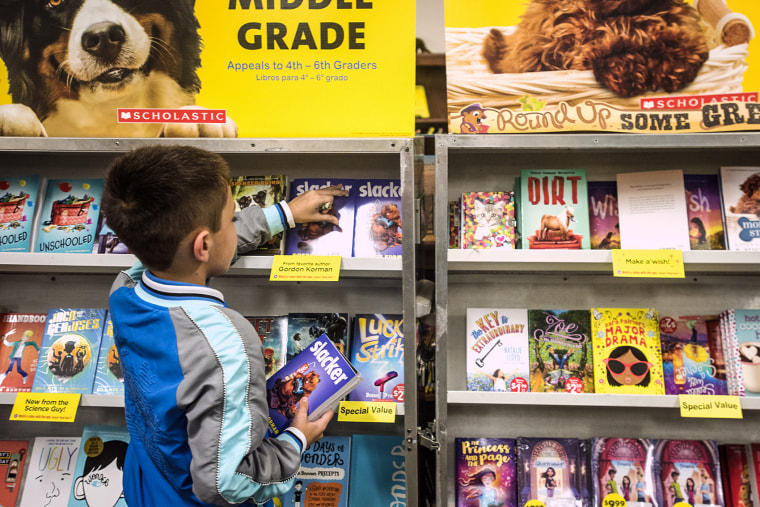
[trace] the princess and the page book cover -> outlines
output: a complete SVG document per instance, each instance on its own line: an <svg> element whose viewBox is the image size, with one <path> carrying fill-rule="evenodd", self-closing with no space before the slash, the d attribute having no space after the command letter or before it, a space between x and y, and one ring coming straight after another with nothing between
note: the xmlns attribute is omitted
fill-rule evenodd
<svg viewBox="0 0 760 507"><path fill-rule="evenodd" d="M477 507L488 506L517 507L517 489L515 450L515 440L508 438L455 438L456 494L456 507Z"/></svg>

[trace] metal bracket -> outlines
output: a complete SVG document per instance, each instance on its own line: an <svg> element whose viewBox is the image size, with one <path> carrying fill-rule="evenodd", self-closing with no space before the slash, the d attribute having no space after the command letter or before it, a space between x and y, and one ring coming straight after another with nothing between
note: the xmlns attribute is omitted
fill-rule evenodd
<svg viewBox="0 0 760 507"><path fill-rule="evenodd" d="M419 444L428 449L435 451L439 450L441 444L438 442L435 434L434 423L429 423L428 428L424 429L418 428L418 440Z"/></svg>

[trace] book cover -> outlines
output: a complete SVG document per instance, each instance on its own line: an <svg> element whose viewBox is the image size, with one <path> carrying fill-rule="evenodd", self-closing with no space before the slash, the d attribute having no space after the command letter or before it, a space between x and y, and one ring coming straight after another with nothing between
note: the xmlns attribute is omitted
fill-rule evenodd
<svg viewBox="0 0 760 507"><path fill-rule="evenodd" d="M32 391L40 393L74 393L91 394L97 365L97 357L105 323L106 309L50 309L47 316L46 328L39 356L37 372L35 376Z"/></svg>
<svg viewBox="0 0 760 507"><path fill-rule="evenodd" d="M54 437L38 436L31 441L26 475L20 500L19 507L67 507L68 503L80 445L81 437Z"/></svg>
<svg viewBox="0 0 760 507"><path fill-rule="evenodd" d="M711 358L710 346L706 319L702 316L661 316L659 322L663 367L663 374L665 382L665 394L728 395L726 380L717 378L717 370Z"/></svg>
<svg viewBox="0 0 760 507"><path fill-rule="evenodd" d="M467 390L482 391L529 392L530 367L528 329L528 309L466 308L466 332Z"/></svg>
<svg viewBox="0 0 760 507"><path fill-rule="evenodd" d="M708 339L708 343L711 362L715 369L715 378L726 384L726 394L728 394L729 386L726 362L726 354L723 343L723 338L721 332L720 319L720 315L709 315L705 316Z"/></svg>
<svg viewBox="0 0 760 507"><path fill-rule="evenodd" d="M657 484L661 507L674 507L676 503L684 502L694 505L698 504L724 507L722 478L720 469L718 444L711 440L670 440L664 439L656 441L655 452L655 470L659 470Z"/></svg>
<svg viewBox="0 0 760 507"><path fill-rule="evenodd" d="M760 251L760 194L757 183L760 179L760 167L732 167L721 167L719 172L722 203L727 249L734 251Z"/></svg>
<svg viewBox="0 0 760 507"><path fill-rule="evenodd" d="M733 316L735 324L734 334L739 356L739 366L741 382L744 389L744 395L754 397L760 396L760 338L760 310L746 309L734 309Z"/></svg>
<svg viewBox="0 0 760 507"><path fill-rule="evenodd" d="M721 333L724 353L726 360L728 379L729 395L742 396L746 395L743 379L743 369L741 366L741 357L738 345L737 332L737 326L734 309L729 309L720 313L720 319Z"/></svg>
<svg viewBox="0 0 760 507"><path fill-rule="evenodd" d="M355 369L361 373L363 380L349 395L349 401L394 401L400 403L404 403L404 351L403 314L358 314L354 316L350 348L350 360Z"/></svg>
<svg viewBox="0 0 760 507"><path fill-rule="evenodd" d="M0 505L12 507L16 505L24 478L26 459L29 443L27 440L0 440Z"/></svg>
<svg viewBox="0 0 760 507"><path fill-rule="evenodd" d="M588 181L587 186L589 201L590 222L589 227L591 249L620 249L620 230L617 197L617 181Z"/></svg>
<svg viewBox="0 0 760 507"><path fill-rule="evenodd" d="M530 500L542 501L546 507L589 507L591 499L588 465L590 450L586 441L575 438L560 438L554 439L521 437L516 439L518 506L524 506Z"/></svg>
<svg viewBox="0 0 760 507"><path fill-rule="evenodd" d="M460 244L462 249L515 248L514 207L514 192L493 192L464 192L461 197Z"/></svg>
<svg viewBox="0 0 760 507"><path fill-rule="evenodd" d="M590 319L588 310L546 310L530 309L528 313L529 358L530 362L530 392L564 392L571 393L594 392L593 360L590 330Z"/></svg>
<svg viewBox="0 0 760 507"><path fill-rule="evenodd" d="M687 212L691 250L725 250L725 240L720 188L717 174L684 174L684 182L687 204Z"/></svg>
<svg viewBox="0 0 760 507"><path fill-rule="evenodd" d="M515 449L515 440L510 438L455 438L455 503L456 507L473 507L490 506L517 507L517 477Z"/></svg>
<svg viewBox="0 0 760 507"><path fill-rule="evenodd" d="M595 393L640 394L665 394L659 329L657 312L653 309L623 308L591 308L591 330L593 353Z"/></svg>
<svg viewBox="0 0 760 507"><path fill-rule="evenodd" d="M97 360L97 368L92 390L92 394L112 395L124 395L124 378L120 362L119 354L114 342L113 327L110 315L107 313Z"/></svg>
<svg viewBox="0 0 760 507"><path fill-rule="evenodd" d="M29 175L24 177L0 179L0 252L28 252L30 248L30 240L32 235L35 207L37 202L40 177L35 175Z"/></svg>
<svg viewBox="0 0 760 507"><path fill-rule="evenodd" d="M122 479L123 475L123 466L130 438L128 430L125 426L86 425L83 429L73 477L73 484L69 496L68 507L127 507L126 502L123 497Z"/></svg>
<svg viewBox="0 0 760 507"><path fill-rule="evenodd" d="M287 330L288 315L280 316L247 316L246 318L253 326L256 332L261 339L264 348L265 376L267 379L284 365L286 361L287 341L288 328Z"/></svg>
<svg viewBox="0 0 760 507"><path fill-rule="evenodd" d="M401 435L352 435L349 495L349 505L367 507L405 507L407 503L406 499L407 483L407 472L405 466L405 452L404 440Z"/></svg>
<svg viewBox="0 0 760 507"><path fill-rule="evenodd" d="M31 392L38 365L39 354L45 330L47 314L31 313L6 313L0 315L0 338L2 342L0 349L0 392Z"/></svg>
<svg viewBox="0 0 760 507"><path fill-rule="evenodd" d="M300 469L296 475L293 488L280 498L283 506L321 507L348 507L351 443L351 436L325 436L311 445L302 456Z"/></svg>
<svg viewBox="0 0 760 507"><path fill-rule="evenodd" d="M130 253L126 244L121 241L113 230L108 226L106 218L104 214L100 214L95 233L95 238L93 245L92 253L97 254L125 254Z"/></svg>
<svg viewBox="0 0 760 507"><path fill-rule="evenodd" d="M286 177L282 175L250 176L234 176L231 180L231 188L236 212L251 206L257 206L263 208L271 206L285 199ZM247 255L274 255L283 253L283 233L276 235L253 251L247 253Z"/></svg>
<svg viewBox="0 0 760 507"><path fill-rule="evenodd" d="M638 438L611 438L593 437L591 441L591 462L594 502L594 507L604 507L603 501L609 494L616 494L623 498L630 507L651 507L656 504L656 490L654 464L654 442L648 439Z"/></svg>
<svg viewBox="0 0 760 507"><path fill-rule="evenodd" d="M617 174L618 206L621 235L621 247L625 249L665 249L690 250L689 231L685 194L683 171L679 170L653 171Z"/></svg>
<svg viewBox="0 0 760 507"><path fill-rule="evenodd" d="M584 169L526 169L521 172L519 183L520 187L518 207L523 249L590 249L589 228L590 220L586 173Z"/></svg>
<svg viewBox="0 0 760 507"><path fill-rule="evenodd" d="M460 200L450 201L449 204L449 249L460 249L461 215L461 197Z"/></svg>
<svg viewBox="0 0 760 507"><path fill-rule="evenodd" d="M326 334L336 346L341 353L347 354L349 318L348 313L289 313L287 317L287 340L286 363L307 347L322 334Z"/></svg>
<svg viewBox="0 0 760 507"><path fill-rule="evenodd" d="M760 443L750 443L749 446L749 458L748 458L752 468L754 469L754 476L749 480L754 483L756 487L760 487Z"/></svg>
<svg viewBox="0 0 760 507"><path fill-rule="evenodd" d="M100 201L103 188L103 179L91 178L93 179L57 179L48 181L38 218L33 246L33 252L52 253L92 253L100 211Z"/></svg>
<svg viewBox="0 0 760 507"><path fill-rule="evenodd" d="M402 255L402 234L403 230L400 179L367 179L356 181L355 214L353 241L353 257L397 257Z"/></svg>
<svg viewBox="0 0 760 507"><path fill-rule="evenodd" d="M724 444L719 446L722 481L724 488L724 500L726 507L752 507L752 491L753 487L749 469L749 446L744 444Z"/></svg>
<svg viewBox="0 0 760 507"><path fill-rule="evenodd" d="M323 334L267 380L267 402L269 410L269 433L276 436L287 427L295 415L299 401L305 397L309 398L309 420L316 420L329 410L335 409L340 400L361 382L362 377L338 350L330 339Z"/></svg>
<svg viewBox="0 0 760 507"><path fill-rule="evenodd" d="M308 191L335 185L342 184L344 189L349 191L349 195L345 197L336 197L331 208L325 212L337 217L339 221L338 227L329 222L315 222L304 224L296 224L296 228L286 231L285 244L285 254L336 255L346 257L352 257L356 188L356 179L336 179L308 178L291 180L290 200Z"/></svg>

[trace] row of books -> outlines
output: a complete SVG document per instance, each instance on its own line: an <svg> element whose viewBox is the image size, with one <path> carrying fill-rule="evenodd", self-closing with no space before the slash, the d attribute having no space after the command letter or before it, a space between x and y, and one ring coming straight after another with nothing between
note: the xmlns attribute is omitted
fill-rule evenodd
<svg viewBox="0 0 760 507"><path fill-rule="evenodd" d="M0 487L0 505L26 507L125 507L127 503L123 497L122 476L123 462L129 443L129 434L126 427L90 425L84 427L81 437L38 436L31 440L0 440L0 478L5 478ZM370 507L393 505L402 506L406 504L406 474L404 470L404 450L402 436L354 435L350 436L327 436L314 443L303 453L301 468L296 477L295 487L284 496L275 500L276 505L327 505L338 507L361 504Z"/></svg>
<svg viewBox="0 0 760 507"><path fill-rule="evenodd" d="M758 477L749 475L750 461L760 472L760 444L726 444L720 446L713 440L670 440L664 439L595 437L589 440L573 438L481 438L455 438L456 507L478 507L484 505L501 505L505 507L522 507L532 500L540 501L547 507L600 507L614 505L632 505L638 507L672 507L682 502L692 506L751 507L750 489L757 489Z"/></svg>
<svg viewBox="0 0 760 507"><path fill-rule="evenodd" d="M522 170L520 177L515 178L514 191L464 192L459 200L449 203L449 247L466 249L503 248L544 249L658 249L759 251L760 244L760 192L755 193L760 186L760 167L721 167L718 174L684 174L682 170L655 171L618 174L615 181L588 181L584 169L542 170Z"/></svg>
<svg viewBox="0 0 760 507"><path fill-rule="evenodd" d="M718 315L660 316L654 308L593 308L589 310L490 308L468 308L466 312L466 390L478 391L649 394L682 394L760 396L760 310L730 309Z"/></svg>
<svg viewBox="0 0 760 507"><path fill-rule="evenodd" d="M91 253L128 253L128 249L108 226L106 219L100 212L100 203L103 187L103 179L42 179L38 176L0 179L0 229L0 252ZM349 191L349 196L336 198L328 213L338 217L339 226L326 222L300 224L283 234L278 235L252 254L296 254L339 255L345 257L387 257L400 256L402 251L401 189L399 179L331 179L309 178L291 180L289 195L291 199L309 190L340 184ZM237 211L250 206L267 207L286 198L287 178L282 175L242 176L233 178L231 185Z"/></svg>

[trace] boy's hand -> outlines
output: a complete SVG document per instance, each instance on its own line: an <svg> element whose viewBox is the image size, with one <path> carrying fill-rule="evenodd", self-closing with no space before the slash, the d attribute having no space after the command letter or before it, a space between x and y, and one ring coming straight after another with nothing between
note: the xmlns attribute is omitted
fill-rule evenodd
<svg viewBox="0 0 760 507"><path fill-rule="evenodd" d="M308 398L304 397L299 401L297 413L293 419L291 425L301 431L307 439L307 447L316 441L323 437L324 432L329 422L333 416L333 411L326 412L320 419L313 422L308 422Z"/></svg>
<svg viewBox="0 0 760 507"><path fill-rule="evenodd" d="M338 196L349 196L348 190L343 190L342 184L329 187L308 191L287 202L296 223L321 222L329 222L339 226L338 218L328 212L332 206L334 198Z"/></svg>

